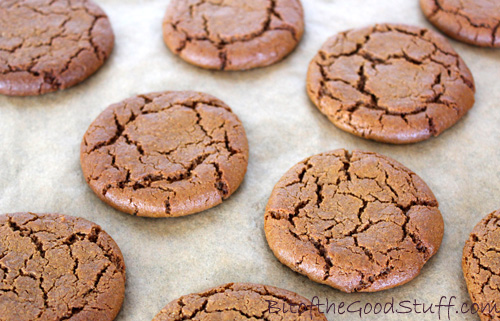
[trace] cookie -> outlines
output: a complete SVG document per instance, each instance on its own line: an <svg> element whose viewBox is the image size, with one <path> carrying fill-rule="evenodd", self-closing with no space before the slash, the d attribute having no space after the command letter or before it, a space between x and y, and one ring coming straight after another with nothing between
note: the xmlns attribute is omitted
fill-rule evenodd
<svg viewBox="0 0 500 321"><path fill-rule="evenodd" d="M120 250L112 238L97 225L84 219L63 215L49 214L17 213L0 216L0 314L0 319L5 321L56 320L97 320L101 321L114 320L123 304L125 286L125 264Z"/></svg>
<svg viewBox="0 0 500 321"><path fill-rule="evenodd" d="M80 83L100 68L109 56L113 48L114 42L114 36L108 17L92 0L56 0L52 1L44 0L2 0L0 4L0 30L2 30L0 40L0 94L19 96L39 95L67 88Z"/></svg>
<svg viewBox="0 0 500 321"><path fill-rule="evenodd" d="M227 0L223 1L211 0L172 0L167 10L163 23L163 34L166 45L173 53L190 63L203 68L221 70L243 70L271 65L281 60L295 49L304 33L304 21L302 5L299 0Z"/></svg>
<svg viewBox="0 0 500 321"><path fill-rule="evenodd" d="M182 216L199 212L217 205L230 196L240 185L246 172L248 161L248 143L243 126L238 118L226 104L214 97L206 94L193 92L164 92L136 96L110 106L91 124L83 139L81 147L81 164L85 179L95 193L105 202L119 210L134 215L154 217L167 217Z"/></svg>
<svg viewBox="0 0 500 321"><path fill-rule="evenodd" d="M201 321L222 320L244 321L249 320L265 320L300 321L304 320L323 321L327 320L323 314L319 312L317 308L311 305L310 301L292 292L270 286L245 283L231 283L199 293L187 295L173 301L157 314L153 321L197 320Z"/></svg>
<svg viewBox="0 0 500 321"><path fill-rule="evenodd" d="M495 0L420 0L420 4L424 14L430 22L450 37L469 44L485 47L500 47L500 2Z"/></svg>
<svg viewBox="0 0 500 321"><path fill-rule="evenodd" d="M419 142L440 134L464 116L474 103L475 87L473 77L463 61L444 38L436 33L426 29L401 25L382 24L361 29L346 31L328 39L310 64L307 79L307 91L310 98L320 111L328 117L330 121L343 130L361 137L387 143L400 144Z"/></svg>
<svg viewBox="0 0 500 321"><path fill-rule="evenodd" d="M275 186L266 208L265 219L265 232L268 243L277 258L285 265L317 282L322 283L346 292L374 292L404 284L417 276L424 265L438 251L443 235L444 224L437 201L430 189L416 174L392 159L375 153L356 151L336 150L308 158L291 168Z"/></svg>
<svg viewBox="0 0 500 321"><path fill-rule="evenodd" d="M478 307L473 307L474 311L478 309L478 313L482 321L493 320L500 320L500 293L500 211L495 211L487 216L476 225L465 245L463 252L462 267L467 286L472 302L478 305Z"/></svg>

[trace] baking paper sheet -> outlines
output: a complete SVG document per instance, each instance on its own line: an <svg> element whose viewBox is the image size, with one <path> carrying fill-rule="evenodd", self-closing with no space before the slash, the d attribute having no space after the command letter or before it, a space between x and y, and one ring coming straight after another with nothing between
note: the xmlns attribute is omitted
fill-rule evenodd
<svg viewBox="0 0 500 321"><path fill-rule="evenodd" d="M151 320L166 303L185 294L196 292L228 282L250 282L268 284L294 291L310 299L317 295L323 303L360 302L354 309L370 304L416 300L427 305L439 303L440 298L455 296L454 304L470 303L461 269L462 248L472 228L484 216L500 207L500 51L473 47L449 40L470 67L477 84L477 104L462 121L436 139L410 146L392 146L364 140L337 129L310 102L304 89L308 63L326 39L337 32L378 22L404 23L433 28L422 15L417 0L303 0L306 20L306 33L298 48L288 59L271 67L244 72L216 72L199 69L184 62L169 52L163 44L161 30L162 19L169 0L96 0L110 17L116 37L115 49L109 60L98 73L80 85L62 92L29 98L0 97L0 214L21 211L62 213L86 218L99 224L116 240L124 255L127 267L126 297L118 321ZM445 235L439 253L426 264L420 276L404 286L372 294L346 294L311 281L279 263L267 246L263 230L264 208L274 185L291 166L308 156L337 148L358 149L378 152L393 157L420 175L437 195L445 222ZM210 93L226 102L244 122L250 145L250 159L247 176L239 190L224 204L200 214L178 219L146 219L123 214L102 203L87 186L80 170L79 148L82 137L90 124L107 106L136 94L165 90L195 90ZM362 320L438 320L437 308L434 314L378 314L362 315ZM360 320L359 314L334 314L331 309L328 320ZM480 320L477 316L450 311L451 320ZM441 320L447 320L447 309L441 308Z"/></svg>

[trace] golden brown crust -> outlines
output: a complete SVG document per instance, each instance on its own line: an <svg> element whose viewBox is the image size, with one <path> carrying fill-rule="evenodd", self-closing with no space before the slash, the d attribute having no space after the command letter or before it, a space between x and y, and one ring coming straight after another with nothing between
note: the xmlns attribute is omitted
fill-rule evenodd
<svg viewBox="0 0 500 321"><path fill-rule="evenodd" d="M465 64L443 37L429 30L410 26L382 24L360 29L347 31L334 36L327 41L310 64L307 79L307 92L312 101L337 127L358 136L382 142L398 144L418 142L438 135L456 123L473 106L475 90L473 77Z"/></svg>
<svg viewBox="0 0 500 321"><path fill-rule="evenodd" d="M51 1L41 0L30 1L24 0L6 0L0 2L0 29L2 33L0 40L0 94L20 96L38 95L70 87L84 80L100 68L110 55L114 45L114 37L108 17L95 3L90 0Z"/></svg>
<svg viewBox="0 0 500 321"><path fill-rule="evenodd" d="M469 44L485 47L500 47L500 2L496 0L420 0L420 4L424 14L430 22L450 37Z"/></svg>
<svg viewBox="0 0 500 321"><path fill-rule="evenodd" d="M482 321L500 320L500 303L500 211L495 211L487 216L478 223L471 233L469 238L466 242L463 252L462 265L463 271L467 286L472 302L478 304L479 311L478 313Z"/></svg>
<svg viewBox="0 0 500 321"><path fill-rule="evenodd" d="M248 161L248 143L243 126L238 118L226 104L210 95L187 91L155 93L133 97L108 107L90 126L82 141L81 150L81 163L84 176L92 189L103 201L124 212L140 216L159 217L182 216L199 212L217 205L230 196L240 185L246 172Z"/></svg>
<svg viewBox="0 0 500 321"><path fill-rule="evenodd" d="M125 267L123 257L120 250L112 238L97 225L84 219L56 214L17 213L0 215L0 320L6 321L51 320L85 320L108 321L114 320L122 306L125 288Z"/></svg>
<svg viewBox="0 0 500 321"><path fill-rule="evenodd" d="M346 292L372 292L390 288L406 283L418 275L422 267L438 251L443 235L444 223L435 197L427 186L416 174L392 159L373 153L356 151L351 154L343 149L310 157L291 168L276 185L267 205L265 217L265 233L270 248L283 264L317 282L329 285Z"/></svg>
<svg viewBox="0 0 500 321"><path fill-rule="evenodd" d="M163 24L164 41L171 51L190 63L208 69L231 70L243 70L270 65L281 60L295 49L304 32L303 9L299 0L255 0L251 1L235 0L220 1L210 0L172 0L166 13Z"/></svg>
<svg viewBox="0 0 500 321"><path fill-rule="evenodd" d="M326 321L325 316L318 312L317 308L311 308L311 302L295 293L285 290L270 286L246 283L230 283L195 294L186 295L169 303L158 314L152 321L169 321L192 320L206 321L217 320L233 320L237 321L260 320L303 321L309 320L316 321ZM283 313L283 304L287 312ZM275 308L270 308L271 303Z"/></svg>

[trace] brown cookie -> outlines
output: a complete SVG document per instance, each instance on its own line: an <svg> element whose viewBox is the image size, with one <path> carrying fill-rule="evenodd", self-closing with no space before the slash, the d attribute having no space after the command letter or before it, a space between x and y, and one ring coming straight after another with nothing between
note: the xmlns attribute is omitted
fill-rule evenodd
<svg viewBox="0 0 500 321"><path fill-rule="evenodd" d="M3 0L0 3L0 94L18 96L39 95L70 87L79 83L91 75L100 68L111 52L114 44L114 37L108 17L92 0Z"/></svg>
<svg viewBox="0 0 500 321"><path fill-rule="evenodd" d="M153 217L165 217L182 216L199 212L217 205L230 196L240 185L246 172L248 161L248 143L244 129L240 121L227 105L214 97L206 94L193 92L165 92L136 96L110 106L92 123L84 137L81 147L81 164L86 180L94 192L104 201L117 209L130 214Z"/></svg>
<svg viewBox="0 0 500 321"><path fill-rule="evenodd" d="M485 47L500 47L500 2L497 0L420 0L420 4L423 11L428 20L447 35L460 41L474 45Z"/></svg>
<svg viewBox="0 0 500 321"><path fill-rule="evenodd" d="M474 310L479 309L478 313L482 321L493 320L500 320L500 211L495 211L487 216L476 225L465 245L463 252L462 267L467 286L472 302L478 305Z"/></svg>
<svg viewBox="0 0 500 321"><path fill-rule="evenodd" d="M443 37L430 30L408 26L383 24L361 29L343 32L327 40L317 55L310 64L307 79L307 89L309 96L314 103L337 127L358 136L382 142L398 144L419 142L439 134L457 122L474 104L475 87L473 78L466 65Z"/></svg>
<svg viewBox="0 0 500 321"><path fill-rule="evenodd" d="M281 60L295 49L304 32L304 21L302 5L299 0L254 0L250 1L242 0L172 0L167 10L163 24L164 41L171 51L189 63L208 69L229 70L243 70L271 65Z"/></svg>
<svg viewBox="0 0 500 321"><path fill-rule="evenodd" d="M424 265L438 250L443 236L443 221L437 201L429 188L416 174L392 159L373 153L356 151L351 154L345 150L337 150L311 157L297 164L285 174L275 187L267 205L265 217L265 233L270 247L278 259L285 265L317 282L325 284L346 292L373 292L394 287L408 282L417 276Z"/></svg>
<svg viewBox="0 0 500 321"><path fill-rule="evenodd" d="M304 320L327 321L325 317L316 307L312 307L310 301L292 292L270 286L245 283L231 283L196 294L186 295L168 304L156 316L152 321L169 321L192 320L206 321L219 320L236 320L240 321L257 320L306 321Z"/></svg>
<svg viewBox="0 0 500 321"><path fill-rule="evenodd" d="M0 319L5 321L54 320L97 320L101 321L114 320L122 306L125 288L125 264L120 250L112 238L97 225L84 219L63 215L49 214L17 213L0 215L0 311Z"/></svg>

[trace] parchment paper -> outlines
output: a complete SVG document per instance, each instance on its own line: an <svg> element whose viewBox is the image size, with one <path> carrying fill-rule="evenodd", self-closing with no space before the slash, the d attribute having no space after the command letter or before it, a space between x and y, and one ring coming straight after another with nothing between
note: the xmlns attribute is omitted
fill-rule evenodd
<svg viewBox="0 0 500 321"><path fill-rule="evenodd" d="M180 296L229 282L250 282L268 284L294 291L310 299L315 296L333 303L361 301L362 305L370 303L411 300L437 304L442 296L456 296L455 303L470 302L461 270L461 256L464 243L473 227L480 219L500 206L500 105L500 51L473 47L449 40L473 72L477 86L477 104L465 118L438 138L410 146L393 146L367 141L337 129L310 102L305 91L305 79L309 62L326 39L337 32L378 22L404 23L433 28L422 15L417 0L303 0L306 19L306 33L297 50L283 62L267 68L244 72L211 72L189 65L170 53L163 44L161 30L162 19L169 0L96 0L110 16L116 37L116 46L110 59L98 73L77 87L61 92L33 98L0 98L0 214L21 211L62 213L86 218L99 224L116 240L124 255L127 267L126 299L117 320L150 320L167 303ZM358 149L374 151L393 157L420 175L437 195L445 221L445 235L440 251L424 268L421 275L407 285L373 294L345 294L326 286L319 285L281 265L267 246L263 230L264 209L273 186L290 167L308 156L337 148ZM250 161L246 178L239 190L222 205L197 215L175 219L146 219L123 214L102 203L87 186L80 170L79 155L80 142L90 123L109 105L136 94L158 91L188 89L210 93L226 102L244 122L250 145ZM438 314L413 314L365 315L363 320L438 320ZM359 315L329 313L328 320L359 320ZM458 314L452 309L451 320L480 320L477 316ZM441 319L447 320L446 310L442 310Z"/></svg>

